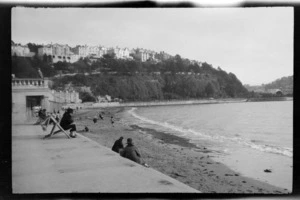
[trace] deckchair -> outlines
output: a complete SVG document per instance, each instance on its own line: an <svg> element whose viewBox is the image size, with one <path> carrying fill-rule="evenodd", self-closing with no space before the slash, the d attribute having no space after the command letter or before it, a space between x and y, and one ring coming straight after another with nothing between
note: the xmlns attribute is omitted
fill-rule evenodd
<svg viewBox="0 0 300 200"><path fill-rule="evenodd" d="M70 137L66 132L60 125L59 122L57 122L55 118L50 114L50 116L49 114L44 122L45 125L42 125L43 130L45 129L44 126L46 126L47 127L50 122L51 119L53 122L54 123L52 128L50 134L47 135L43 138L45 139L51 137L53 135L55 135L53 134L58 132L56 131L55 133L54 131L56 127L56 125L59 129L58 133L59 132L62 131L70 140Z"/></svg>

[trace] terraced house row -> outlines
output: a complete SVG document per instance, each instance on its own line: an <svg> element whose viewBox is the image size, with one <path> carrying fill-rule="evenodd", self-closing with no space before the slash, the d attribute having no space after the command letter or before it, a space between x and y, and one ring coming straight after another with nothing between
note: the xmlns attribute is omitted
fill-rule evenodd
<svg viewBox="0 0 300 200"><path fill-rule="evenodd" d="M158 53L154 51L141 48L131 49L127 48L113 47L95 46L82 45L78 45L73 48L66 44L65 45L54 43L56 44L50 44L44 45L38 48L37 54L41 59L44 55L51 56L53 63L62 62L66 62L73 63L77 61L81 58L85 58L88 57L94 60L102 57L107 54L110 55L114 55L115 58L120 59L126 59L130 60L131 59L140 60L141 62L145 62L150 60L155 62L159 62L171 58L172 56L163 51ZM24 57L31 57L35 56L36 52L30 52L28 45L15 44L12 40L11 48L12 56L14 55Z"/></svg>

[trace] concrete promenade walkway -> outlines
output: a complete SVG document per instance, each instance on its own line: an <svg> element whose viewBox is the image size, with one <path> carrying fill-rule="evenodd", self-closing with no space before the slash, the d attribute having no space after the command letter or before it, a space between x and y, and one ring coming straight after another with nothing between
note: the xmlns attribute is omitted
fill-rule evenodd
<svg viewBox="0 0 300 200"><path fill-rule="evenodd" d="M12 186L14 194L37 193L163 193L197 193L198 191L186 185L151 168L146 168L127 159L121 157L109 149L79 134L77 138L69 139L62 133L45 140L42 139L45 134L42 130L41 126L27 125L12 125ZM48 133L52 127L49 126L47 132Z"/></svg>

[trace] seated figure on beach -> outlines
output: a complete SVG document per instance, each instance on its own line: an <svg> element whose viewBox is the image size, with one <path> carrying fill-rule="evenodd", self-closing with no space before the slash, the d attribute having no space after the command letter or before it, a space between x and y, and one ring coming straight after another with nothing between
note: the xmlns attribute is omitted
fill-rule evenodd
<svg viewBox="0 0 300 200"><path fill-rule="evenodd" d="M62 118L60 122L60 126L65 130L70 130L70 137L71 137L75 138L76 136L76 125L74 123L73 116L72 118L73 110L74 109L68 108L65 113L64 113ZM62 131L60 130L53 132L53 135L58 133ZM52 136L49 134L44 137L46 138Z"/></svg>
<svg viewBox="0 0 300 200"><path fill-rule="evenodd" d="M93 121L95 123L96 123L98 119L97 120L97 116L94 116Z"/></svg>
<svg viewBox="0 0 300 200"><path fill-rule="evenodd" d="M100 111L99 116L99 117L102 121L104 119Z"/></svg>
<svg viewBox="0 0 300 200"><path fill-rule="evenodd" d="M121 137L117 140L116 140L112 148L112 151L114 151L118 153L124 148L122 140L123 140L123 137Z"/></svg>
<svg viewBox="0 0 300 200"><path fill-rule="evenodd" d="M127 146L123 149L125 150L121 150L120 153L121 156L131 160L135 162L145 166L145 167L149 167L143 160L141 157L141 155L139 151L135 145L134 144L131 138L128 138L127 141Z"/></svg>
<svg viewBox="0 0 300 200"><path fill-rule="evenodd" d="M111 123L114 128L114 119L112 115L111 117Z"/></svg>

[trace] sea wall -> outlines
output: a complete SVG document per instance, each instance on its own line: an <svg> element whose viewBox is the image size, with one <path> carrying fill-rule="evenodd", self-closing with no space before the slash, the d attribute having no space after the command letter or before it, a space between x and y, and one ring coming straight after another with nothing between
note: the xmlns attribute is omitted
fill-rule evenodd
<svg viewBox="0 0 300 200"><path fill-rule="evenodd" d="M250 98L246 101L250 102L254 102L267 101L283 101L292 100L291 98L283 97L262 97L258 98Z"/></svg>
<svg viewBox="0 0 300 200"><path fill-rule="evenodd" d="M96 103L92 104L92 107L119 107L120 105L120 103L118 102L105 102L101 103Z"/></svg>
<svg viewBox="0 0 300 200"><path fill-rule="evenodd" d="M177 101L162 101L142 102L131 102L121 103L117 102L105 103L96 103L91 106L87 106L86 108L106 107L138 107L157 106L177 105L185 105L200 104L204 104L223 103L231 103L246 102L246 99L207 99L203 100L197 100Z"/></svg>

